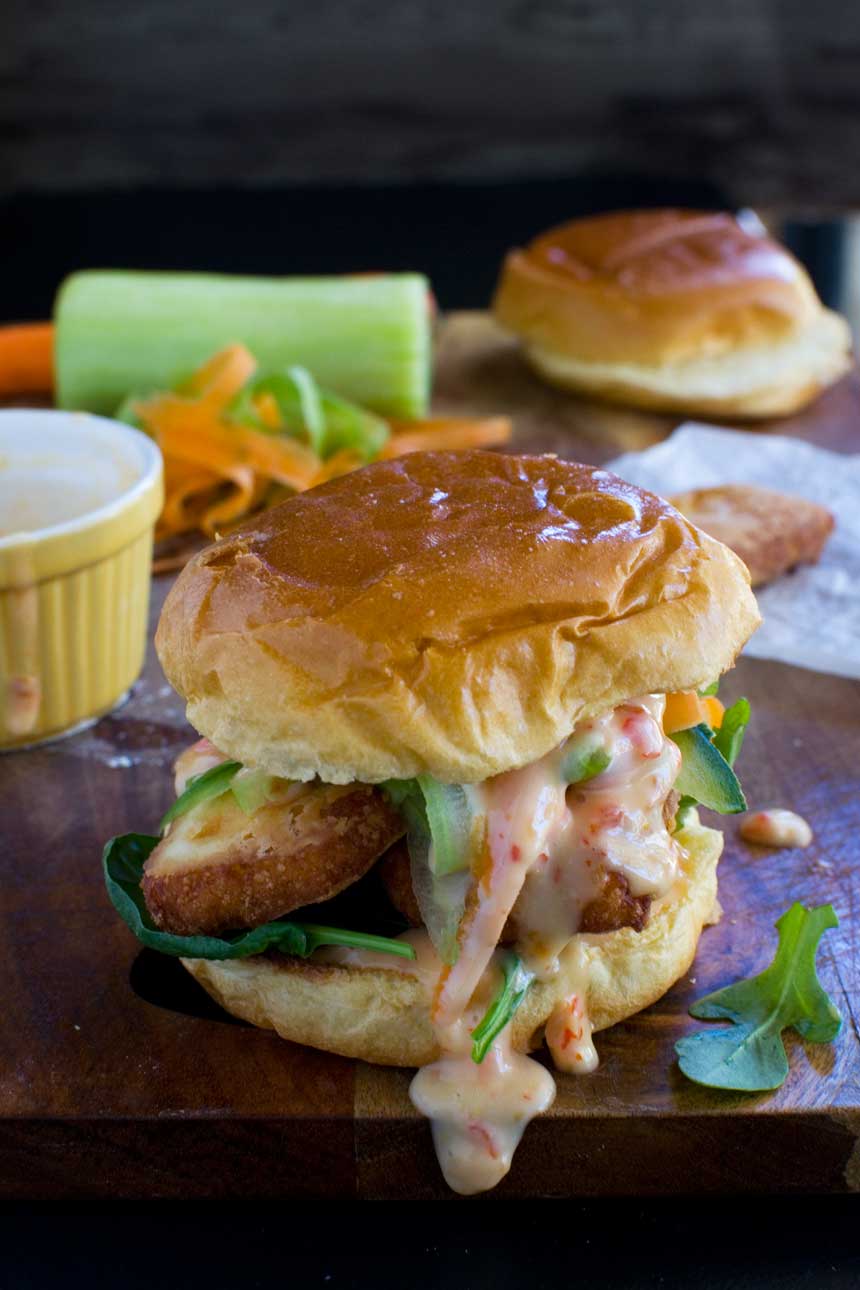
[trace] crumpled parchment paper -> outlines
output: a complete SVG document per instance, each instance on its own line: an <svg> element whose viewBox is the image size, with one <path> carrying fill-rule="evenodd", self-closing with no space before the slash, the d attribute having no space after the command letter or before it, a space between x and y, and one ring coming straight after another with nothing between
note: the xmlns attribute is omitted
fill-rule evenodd
<svg viewBox="0 0 860 1290"><path fill-rule="evenodd" d="M795 438L734 430L687 422L662 443L640 453L627 453L608 464L608 468L631 482L664 496L694 488L731 484L754 484L801 496L826 506L835 516L836 526L818 565L803 566L756 592L764 621L745 648L745 655L775 660L851 678L860 678L860 455L836 454Z"/></svg>

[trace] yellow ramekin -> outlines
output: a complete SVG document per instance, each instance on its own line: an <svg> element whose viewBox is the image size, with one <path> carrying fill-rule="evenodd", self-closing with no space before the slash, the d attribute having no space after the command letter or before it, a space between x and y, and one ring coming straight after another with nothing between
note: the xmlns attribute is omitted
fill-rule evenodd
<svg viewBox="0 0 860 1290"><path fill-rule="evenodd" d="M74 449L73 470L95 469L109 459L122 483L115 495L81 516L53 525L0 537L0 750L25 745L59 735L110 710L131 686L141 670L146 645L153 531L163 500L163 466L159 449L147 436L123 424L87 414L40 409L0 410L0 471L4 466L3 455L16 441L43 450L46 474L55 468L65 435ZM38 502L38 474L32 485Z"/></svg>

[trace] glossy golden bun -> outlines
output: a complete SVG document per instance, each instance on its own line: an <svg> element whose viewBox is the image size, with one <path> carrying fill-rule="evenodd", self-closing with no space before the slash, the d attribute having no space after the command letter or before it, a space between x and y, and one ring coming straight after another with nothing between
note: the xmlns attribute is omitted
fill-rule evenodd
<svg viewBox="0 0 860 1290"><path fill-rule="evenodd" d="M732 215L673 210L616 213L578 220L546 232L524 249L508 253L493 304L497 320L523 339L526 356L539 373L557 385L656 410L752 417L785 414L803 406L851 367L851 332L844 318L823 307L804 268L778 242L745 230Z"/></svg>
<svg viewBox="0 0 860 1290"><path fill-rule="evenodd" d="M234 1015L297 1043L384 1065L422 1066L439 1056L430 1023L428 999L419 981L392 961L392 970L316 963L285 957L262 957L243 960L182 960L186 968L217 1002ZM578 935L573 941L583 943L588 1014L596 1031L605 1029L644 1009L659 998L690 968L703 926L713 920L717 893L717 865L723 846L722 834L694 822L676 835L683 848L682 879L672 896L655 905L644 931L624 929L598 935ZM559 974L550 982L534 984L513 1019L513 1047L525 1052L540 1045L547 1020L555 1005L583 985L567 950L561 957Z"/></svg>
<svg viewBox="0 0 860 1290"><path fill-rule="evenodd" d="M370 783L428 773L445 782L475 782L537 760L567 736L576 722L644 692L690 689L711 681L729 667L760 619L744 565L732 552L691 525L666 502L600 470L551 458L472 453L422 453L374 464L288 500L191 559L167 597L155 640L169 682L186 698L189 721L230 757L291 779Z"/></svg>

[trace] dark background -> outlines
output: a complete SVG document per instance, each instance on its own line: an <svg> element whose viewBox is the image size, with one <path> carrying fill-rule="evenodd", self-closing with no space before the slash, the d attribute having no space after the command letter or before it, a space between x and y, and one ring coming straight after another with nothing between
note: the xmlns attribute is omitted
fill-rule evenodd
<svg viewBox="0 0 860 1290"><path fill-rule="evenodd" d="M4 252L1 318L46 317L59 279L75 268L112 265L273 273L418 268L428 271L443 307L484 306L504 250L553 223L587 212L635 205L754 206L773 220L810 266L828 303L840 304L846 263L845 215L860 204L860 5L854 0L399 0L136 0L0 0L0 236ZM492 1199L436 1207L252 1206L13 1206L0 1215L0 1286L22 1290L84 1275L92 1287L272 1285L436 1287L651 1287L846 1287L860 1284L860 1246L853 1198L494 1205Z"/></svg>
<svg viewBox="0 0 860 1290"><path fill-rule="evenodd" d="M860 186L856 162L856 116L860 101L860 8L851 0L343 0L5 0L0 103L0 171L13 191L93 191L109 187L160 188L398 183L568 177L592 172L645 174L685 180L693 173L748 203L801 205L808 210L856 203Z"/></svg>
<svg viewBox="0 0 860 1290"><path fill-rule="evenodd" d="M553 223L591 211L637 205L755 206L773 218L812 269L828 303L841 305L844 239L829 221L860 204L860 4L849 0L287 0L0 0L0 236L5 251L2 314L6 319L47 317L57 283L69 270L87 266L175 267L285 273L409 267L427 271L443 307L485 306L504 250Z"/></svg>

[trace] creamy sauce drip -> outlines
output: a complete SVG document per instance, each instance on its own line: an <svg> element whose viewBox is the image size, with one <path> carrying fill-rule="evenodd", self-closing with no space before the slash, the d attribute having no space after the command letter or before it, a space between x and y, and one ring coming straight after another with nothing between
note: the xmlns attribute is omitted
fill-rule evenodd
<svg viewBox="0 0 860 1290"><path fill-rule="evenodd" d="M599 1058L592 1039L592 1025L587 1010L588 975L585 960L585 948L581 941L573 941L565 952L567 975L572 987L568 996L556 1005L546 1025L545 1038L556 1069L569 1074L588 1074L597 1069Z"/></svg>
<svg viewBox="0 0 860 1290"><path fill-rule="evenodd" d="M662 732L663 697L651 697L622 706L603 716L580 724L568 742L539 764L544 774L559 779L562 762L578 744L605 751L612 759L608 768L591 780L563 789L564 805L553 832L528 875L514 913L518 931L518 947L529 967L543 980L557 974L561 952L580 927L583 910L599 892L605 870L624 876L633 895L659 897L668 893L678 874L678 851L662 817L663 805L680 768L680 751Z"/></svg>
<svg viewBox="0 0 860 1290"><path fill-rule="evenodd" d="M509 915L515 914L518 950L526 966L541 979L551 979L563 969L571 991L556 1007L547 1024L547 1042L558 1069L585 1074L599 1064L587 1011L587 975L582 944L573 942L585 907L599 890L601 868L623 874L633 895L665 896L678 878L678 850L663 821L663 804L680 768L680 753L662 733L663 697L650 696L580 725L565 744L533 765L499 776L474 790L486 816L486 841L460 931L458 962L441 972L430 1015L443 1057L417 1073L409 1090L415 1106L430 1118L439 1164L450 1187L463 1195L494 1187L509 1170L514 1151L530 1118L551 1106L555 1091L551 1076L537 1061L513 1051L510 1023L500 1034L480 1065L471 1060L471 1032L481 1018L499 980L497 945ZM606 751L612 759L607 769L587 782L569 788L561 773L577 742Z"/></svg>
<svg viewBox="0 0 860 1290"><path fill-rule="evenodd" d="M419 1070L410 1085L410 1096L416 1108L430 1119L436 1153L444 1178L453 1191L466 1196L493 1188L508 1172L523 1132L532 1118L548 1109L557 1093L552 1075L534 1059L513 1051L509 1025L497 1038L480 1064L471 1060L471 1032L481 1019L492 993L488 986L498 980L498 972L488 971L473 999L454 1027L437 1028L437 1037L444 1042L442 1058Z"/></svg>

